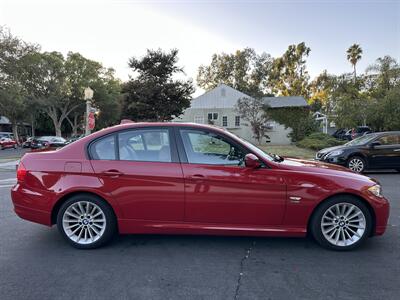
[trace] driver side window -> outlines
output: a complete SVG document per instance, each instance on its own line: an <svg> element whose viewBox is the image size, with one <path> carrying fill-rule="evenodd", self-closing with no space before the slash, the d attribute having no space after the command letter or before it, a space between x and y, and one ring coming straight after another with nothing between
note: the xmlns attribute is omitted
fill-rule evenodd
<svg viewBox="0 0 400 300"><path fill-rule="evenodd" d="M243 151L222 137L214 133L196 130L181 130L180 132L183 142L188 161L189 163L219 165L232 165L236 166L243 165L244 155Z"/></svg>

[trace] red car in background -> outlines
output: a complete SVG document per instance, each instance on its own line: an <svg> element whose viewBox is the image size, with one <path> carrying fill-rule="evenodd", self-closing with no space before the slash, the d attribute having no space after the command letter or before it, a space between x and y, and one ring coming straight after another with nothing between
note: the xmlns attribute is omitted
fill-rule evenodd
<svg viewBox="0 0 400 300"><path fill-rule="evenodd" d="M17 142L10 138L6 137L1 137L0 140L0 150L3 150L8 148L12 148L16 149L17 147Z"/></svg>
<svg viewBox="0 0 400 300"><path fill-rule="evenodd" d="M226 131L207 125L175 123L129 123L102 130L72 143L56 151L24 154L17 171L17 183L11 191L15 212L23 219L50 226L56 223L61 234L73 247L86 249L98 247L105 244L118 232L122 234L199 234L302 237L311 234L319 244L330 249L349 250L358 246L370 236L381 235L385 232L389 213L389 204L382 194L380 184L368 177L354 173L342 167L316 162L285 158L268 154L253 145Z"/></svg>

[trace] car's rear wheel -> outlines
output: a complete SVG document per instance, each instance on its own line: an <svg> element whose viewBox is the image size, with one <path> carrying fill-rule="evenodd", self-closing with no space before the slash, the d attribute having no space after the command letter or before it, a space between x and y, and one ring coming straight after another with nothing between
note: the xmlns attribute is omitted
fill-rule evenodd
<svg viewBox="0 0 400 300"><path fill-rule="evenodd" d="M60 232L67 241L73 246L80 249L90 249L99 247L110 241L116 231L116 220L112 209L101 199L93 195L87 194L78 194L67 200L61 207L57 216L57 225Z"/></svg>
<svg viewBox="0 0 400 300"><path fill-rule="evenodd" d="M366 205L358 199L350 196L339 196L328 200L321 204L314 213L311 223L311 228L312 234L317 242L325 248L336 250L350 250L356 248L362 244L370 234L372 226L372 217Z"/></svg>
<svg viewBox="0 0 400 300"><path fill-rule="evenodd" d="M364 159L358 156L353 156L348 160L347 167L353 171L358 173L362 173L366 168L366 163Z"/></svg>

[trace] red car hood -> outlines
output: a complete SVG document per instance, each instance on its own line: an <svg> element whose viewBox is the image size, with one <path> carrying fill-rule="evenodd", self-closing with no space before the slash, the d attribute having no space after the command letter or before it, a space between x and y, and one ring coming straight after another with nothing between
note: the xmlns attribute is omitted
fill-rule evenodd
<svg viewBox="0 0 400 300"><path fill-rule="evenodd" d="M323 174L333 176L338 176L351 178L371 182L372 179L368 177L354 172L344 167L332 164L325 163L311 160L306 160L291 158L286 158L278 164L282 167L280 168L286 169L303 172L309 172Z"/></svg>

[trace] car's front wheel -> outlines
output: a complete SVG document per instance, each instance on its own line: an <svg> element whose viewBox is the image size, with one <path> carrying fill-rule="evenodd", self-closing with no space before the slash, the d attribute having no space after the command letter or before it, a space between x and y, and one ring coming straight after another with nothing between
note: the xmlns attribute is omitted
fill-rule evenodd
<svg viewBox="0 0 400 300"><path fill-rule="evenodd" d="M60 232L67 241L73 246L80 249L90 249L99 247L111 240L116 231L116 220L112 209L101 199L93 195L87 194L78 194L67 200L61 207L57 216L57 225Z"/></svg>
<svg viewBox="0 0 400 300"><path fill-rule="evenodd" d="M366 163L364 159L358 156L353 156L348 160L347 167L353 171L358 173L362 173L366 168Z"/></svg>
<svg viewBox="0 0 400 300"><path fill-rule="evenodd" d="M318 207L313 216L311 223L311 228L312 234L317 242L325 248L336 250L351 250L361 245L370 234L372 225L372 217L366 205L358 199L350 196L340 196L327 200Z"/></svg>

